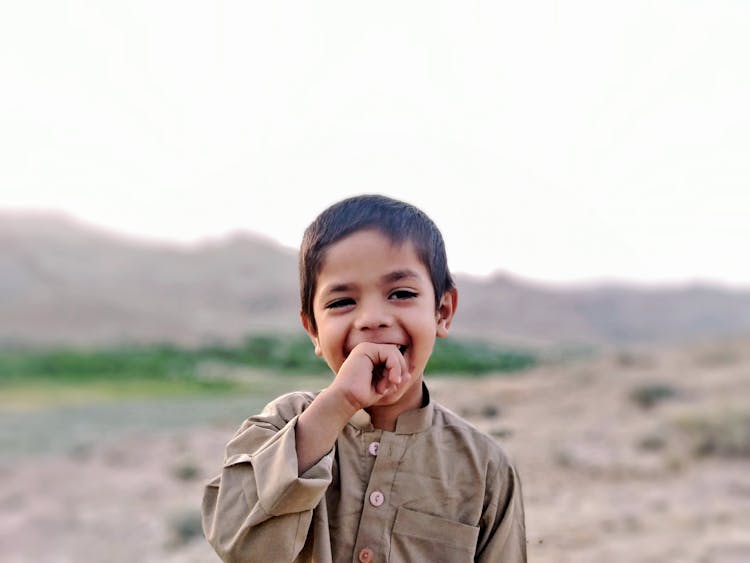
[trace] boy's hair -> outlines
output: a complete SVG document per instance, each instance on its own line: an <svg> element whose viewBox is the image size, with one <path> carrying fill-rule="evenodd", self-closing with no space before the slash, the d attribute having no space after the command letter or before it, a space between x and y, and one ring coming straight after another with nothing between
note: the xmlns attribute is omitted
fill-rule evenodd
<svg viewBox="0 0 750 563"><path fill-rule="evenodd" d="M379 195L362 195L345 199L324 210L305 231L299 254L299 265L301 309L311 323L313 330L317 330L313 307L313 303L318 277L328 248L341 239L355 232L375 228L397 245L409 241L413 243L418 256L429 272L434 290L436 311L444 293L456 286L449 271L443 238L435 223L422 211L407 203Z"/></svg>

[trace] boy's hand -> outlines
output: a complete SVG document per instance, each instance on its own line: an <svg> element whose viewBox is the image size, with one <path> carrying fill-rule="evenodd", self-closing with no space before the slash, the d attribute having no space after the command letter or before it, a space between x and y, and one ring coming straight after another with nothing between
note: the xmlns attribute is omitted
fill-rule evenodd
<svg viewBox="0 0 750 563"><path fill-rule="evenodd" d="M407 384L411 379L406 361L398 346L391 344L380 344L365 342L355 346L340 368L331 385L322 391L299 417L296 426L296 447L299 475L301 475L321 459L333 446L339 433L356 411L370 406Z"/></svg>
<svg viewBox="0 0 750 563"><path fill-rule="evenodd" d="M396 391L410 380L411 376L408 372L406 360L397 346L393 344L379 344L368 342L364 342L355 346L340 368L329 390L337 392L350 404L355 411L372 405L385 396Z"/></svg>

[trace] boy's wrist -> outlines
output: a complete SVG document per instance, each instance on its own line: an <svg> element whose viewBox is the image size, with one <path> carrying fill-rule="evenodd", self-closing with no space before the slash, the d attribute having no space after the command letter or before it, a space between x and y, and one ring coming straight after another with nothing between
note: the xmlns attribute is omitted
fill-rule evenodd
<svg viewBox="0 0 750 563"><path fill-rule="evenodd" d="M324 456L334 445L339 434L356 411L348 401L342 399L337 391L329 388L322 391L302 413L297 420L296 429L296 447L299 476L304 473Z"/></svg>
<svg viewBox="0 0 750 563"><path fill-rule="evenodd" d="M340 421L342 428L356 412L362 408L361 406L344 392L332 385L321 392L316 399L319 404L320 409L328 415Z"/></svg>

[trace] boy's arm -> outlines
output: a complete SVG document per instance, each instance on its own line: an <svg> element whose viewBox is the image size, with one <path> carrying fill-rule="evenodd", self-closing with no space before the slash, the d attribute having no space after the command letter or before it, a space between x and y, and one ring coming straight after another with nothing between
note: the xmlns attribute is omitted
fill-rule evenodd
<svg viewBox="0 0 750 563"><path fill-rule="evenodd" d="M222 473L205 486L202 509L203 527L205 537L224 561L294 561L303 548L312 519L313 510L323 497L332 479L333 454L324 455L320 461L301 474L298 470L296 451L296 427L298 415L310 401L309 396L295 394L272 404L260 415L248 419L228 445Z"/></svg>
<svg viewBox="0 0 750 563"><path fill-rule="evenodd" d="M224 561L293 561L303 548L312 519L312 511L322 499L332 479L333 449L337 436L356 411L372 404L410 380L403 357L394 345L362 343L353 350L330 386L307 404L297 394L275 403L260 415L249 419L228 445L222 474L206 485L202 506L203 528L207 539ZM376 382L371 379L374 365L384 365L385 376Z"/></svg>
<svg viewBox="0 0 750 563"><path fill-rule="evenodd" d="M527 563L526 546L525 520L520 479L514 467L507 463L502 463L496 472L496 476L490 481L486 495L489 502L482 519L482 533L479 538L476 556L476 562L488 563L501 561L511 563Z"/></svg>

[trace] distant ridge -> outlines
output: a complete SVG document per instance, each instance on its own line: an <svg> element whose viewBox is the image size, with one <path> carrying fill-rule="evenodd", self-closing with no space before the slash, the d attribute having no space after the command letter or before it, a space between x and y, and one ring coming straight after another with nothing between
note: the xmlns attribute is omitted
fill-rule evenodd
<svg viewBox="0 0 750 563"><path fill-rule="evenodd" d="M299 332L296 252L257 235L242 233L190 246L155 243L120 236L80 224L64 215L51 213L0 213L0 345L95 345L121 343L175 342L188 345L216 341L235 341L253 332ZM488 278L457 277L460 294L458 314L453 328L456 335L517 344L626 344L676 342L750 335L750 291L731 290L709 285L693 285L679 288L612 285L584 288L534 284L505 275Z"/></svg>
<svg viewBox="0 0 750 563"><path fill-rule="evenodd" d="M19 216L0 213L0 344L100 344L122 342L176 342L186 344L237 339L247 333L262 330L291 331L297 317L297 277L295 252L260 237L241 234L223 240L190 246L146 243L85 227L63 216Z"/></svg>
<svg viewBox="0 0 750 563"><path fill-rule="evenodd" d="M536 284L503 276L484 280L458 278L461 291L459 310L467 321L462 330L480 338L484 334L496 334L499 340L524 342L555 343L625 344L672 343L738 337L750 334L750 291L742 291L701 284L691 284L680 287L609 285L580 288Z"/></svg>

